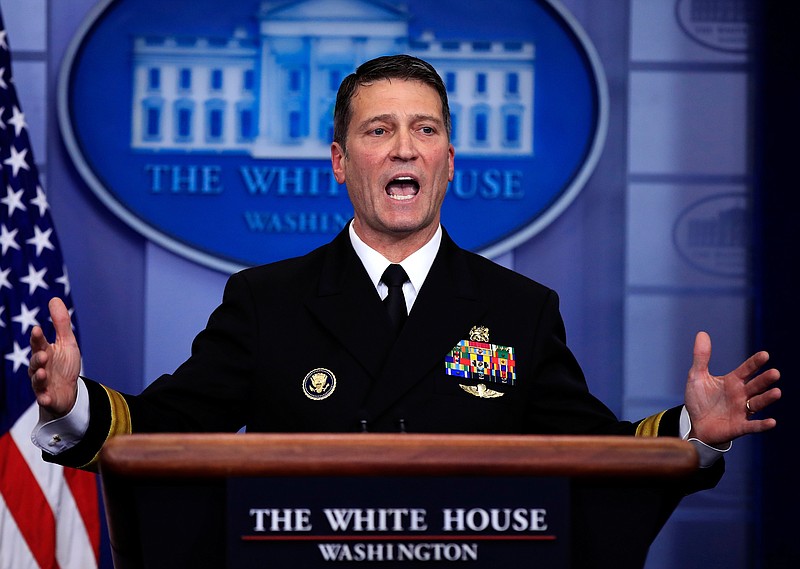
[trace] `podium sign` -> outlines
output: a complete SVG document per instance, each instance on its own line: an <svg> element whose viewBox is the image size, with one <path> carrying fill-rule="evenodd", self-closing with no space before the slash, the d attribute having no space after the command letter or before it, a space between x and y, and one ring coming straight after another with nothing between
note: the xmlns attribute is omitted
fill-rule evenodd
<svg viewBox="0 0 800 569"><path fill-rule="evenodd" d="M423 563L470 563L471 567L492 569L523 559L535 559L544 567L569 567L569 481L565 478L518 477L384 477L368 478L344 477L280 478L263 477L259 478L232 478L227 481L228 527L227 567L231 569L249 569L269 566L314 568L329 567L332 562L356 562L372 568Z"/></svg>

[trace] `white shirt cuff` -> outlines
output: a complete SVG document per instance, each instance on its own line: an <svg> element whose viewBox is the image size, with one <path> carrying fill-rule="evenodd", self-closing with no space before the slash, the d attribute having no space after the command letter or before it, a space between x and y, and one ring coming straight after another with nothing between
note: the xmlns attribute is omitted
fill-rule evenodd
<svg viewBox="0 0 800 569"><path fill-rule="evenodd" d="M89 402L88 389L80 377L77 383L78 388L76 401L71 411L63 417L54 419L45 411L40 408L40 416L39 421L32 431L31 438L33 444L42 450L52 455L56 455L73 447L81 441L89 427Z"/></svg>
<svg viewBox="0 0 800 569"><path fill-rule="evenodd" d="M732 442L728 443L727 448L721 449L711 446L696 438L687 438L691 430L691 420L685 405L681 411L679 423L679 434L682 440L687 440L693 444L697 451L699 456L699 462L700 468L707 468L712 466L715 462L732 448Z"/></svg>

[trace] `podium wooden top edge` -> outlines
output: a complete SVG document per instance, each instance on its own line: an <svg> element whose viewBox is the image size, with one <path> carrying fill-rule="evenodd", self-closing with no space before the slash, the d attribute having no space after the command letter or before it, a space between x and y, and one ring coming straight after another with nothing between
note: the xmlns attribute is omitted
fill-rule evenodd
<svg viewBox="0 0 800 569"><path fill-rule="evenodd" d="M403 434L360 433L352 434L260 434L140 434L114 437L107 442L100 455L100 472L104 477L141 478L226 478L232 476L522 476L616 477L631 478L680 478L690 475L698 466L697 452L690 443L674 438L640 438L625 436Z"/></svg>

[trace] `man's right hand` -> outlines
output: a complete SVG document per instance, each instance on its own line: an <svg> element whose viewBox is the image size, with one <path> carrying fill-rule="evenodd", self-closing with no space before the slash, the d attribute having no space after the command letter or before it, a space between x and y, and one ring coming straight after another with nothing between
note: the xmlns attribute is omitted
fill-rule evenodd
<svg viewBox="0 0 800 569"><path fill-rule="evenodd" d="M62 417L71 411L77 398L77 382L81 367L81 354L72 327L69 312L61 299L53 298L49 303L50 315L55 327L56 337L53 343L48 342L40 326L33 327L30 342L32 348L28 373L39 407L54 418Z"/></svg>

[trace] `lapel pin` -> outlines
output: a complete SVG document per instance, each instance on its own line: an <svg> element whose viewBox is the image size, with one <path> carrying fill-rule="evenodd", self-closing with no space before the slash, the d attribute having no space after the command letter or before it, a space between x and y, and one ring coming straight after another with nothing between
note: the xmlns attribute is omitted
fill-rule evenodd
<svg viewBox="0 0 800 569"><path fill-rule="evenodd" d="M336 377L330 370L323 368L316 368L307 373L302 383L302 388L304 393L309 399L316 400L322 400L330 396L336 388Z"/></svg>

